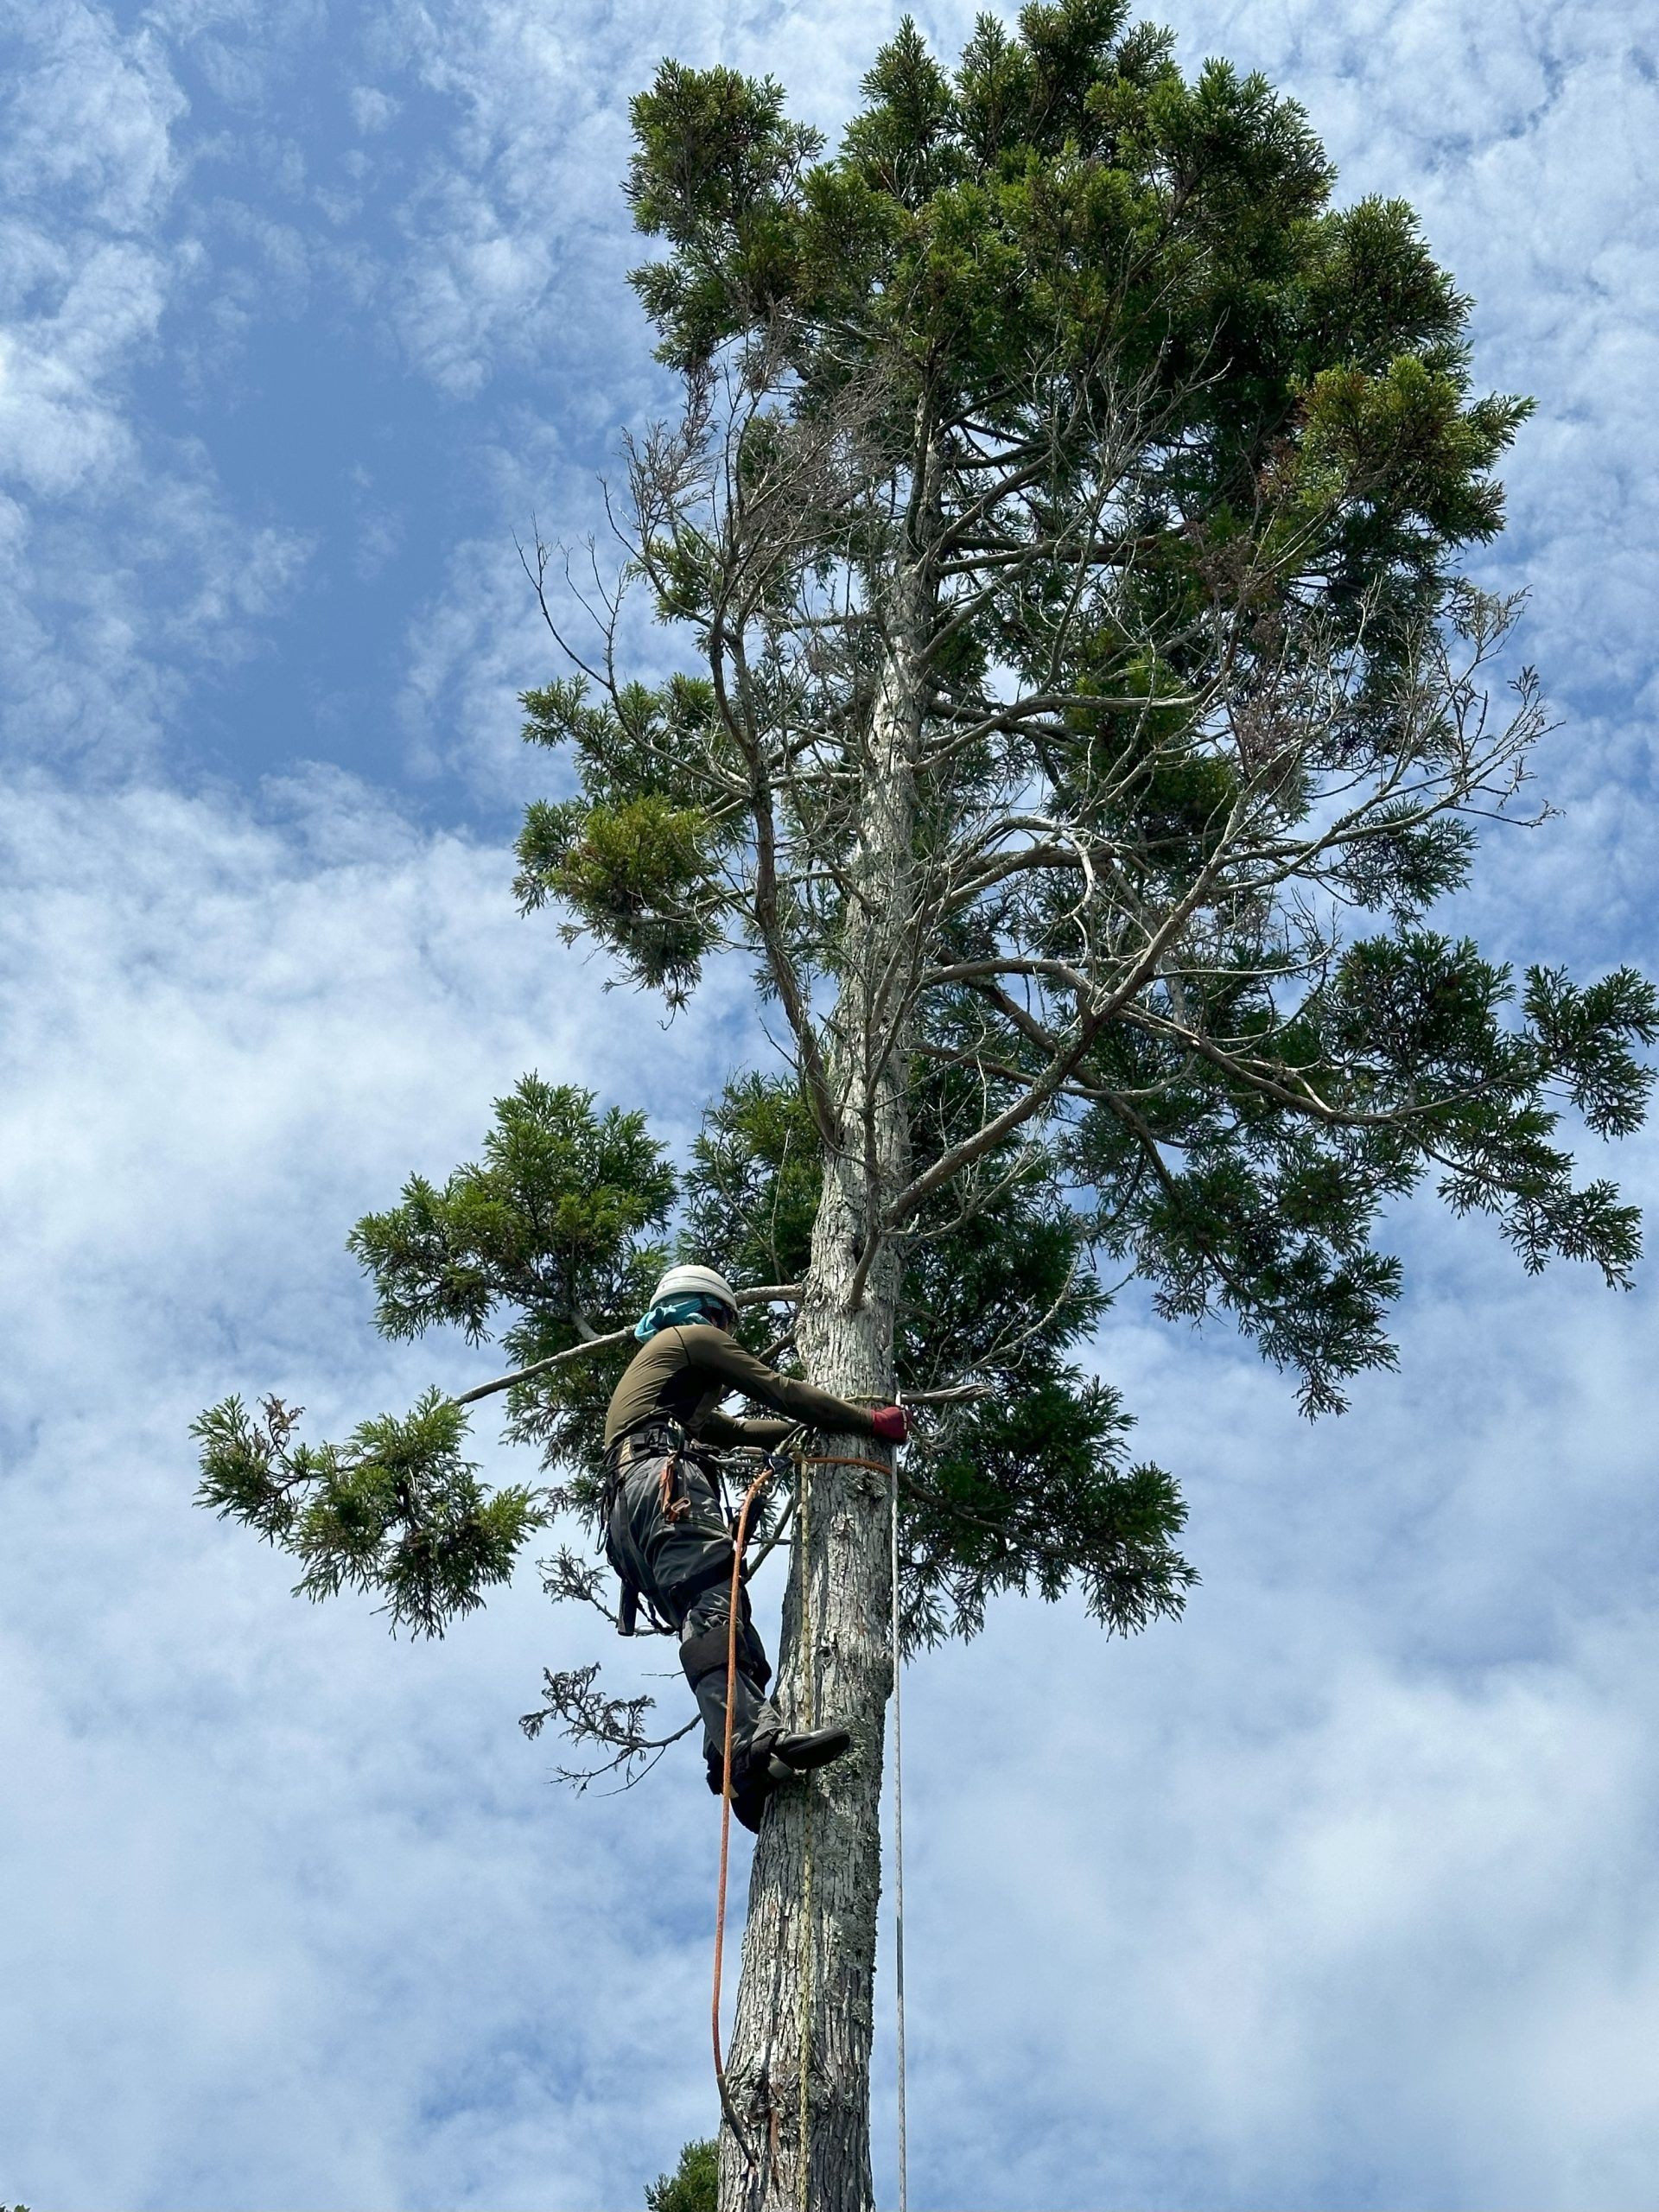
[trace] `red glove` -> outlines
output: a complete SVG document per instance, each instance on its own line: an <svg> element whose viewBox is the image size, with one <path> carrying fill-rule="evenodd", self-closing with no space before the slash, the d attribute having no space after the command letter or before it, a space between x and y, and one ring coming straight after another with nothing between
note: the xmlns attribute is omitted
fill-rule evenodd
<svg viewBox="0 0 1659 2212"><path fill-rule="evenodd" d="M908 1430L907 1418L903 1408L896 1405L880 1408L871 1415L873 1433L883 1440L897 1444L902 1443L906 1440Z"/></svg>

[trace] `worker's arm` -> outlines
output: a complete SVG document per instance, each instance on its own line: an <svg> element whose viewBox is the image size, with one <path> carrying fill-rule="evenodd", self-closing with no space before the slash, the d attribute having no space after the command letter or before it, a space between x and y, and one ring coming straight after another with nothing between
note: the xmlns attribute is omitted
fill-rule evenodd
<svg viewBox="0 0 1659 2212"><path fill-rule="evenodd" d="M781 1419L735 1417L715 1410L703 1417L698 1430L700 1440L722 1446L749 1445L768 1449L782 1442L799 1424Z"/></svg>
<svg viewBox="0 0 1659 2212"><path fill-rule="evenodd" d="M731 1423L745 1431L743 1442L776 1441L791 1425L798 1424L833 1433L873 1433L870 1411L806 1382L779 1374L721 1329L696 1325L682 1331L685 1351L695 1364L717 1374L727 1385L789 1417L783 1425L763 1421ZM704 1417L702 1433L712 1436L714 1421L727 1422L731 1417L716 1414Z"/></svg>

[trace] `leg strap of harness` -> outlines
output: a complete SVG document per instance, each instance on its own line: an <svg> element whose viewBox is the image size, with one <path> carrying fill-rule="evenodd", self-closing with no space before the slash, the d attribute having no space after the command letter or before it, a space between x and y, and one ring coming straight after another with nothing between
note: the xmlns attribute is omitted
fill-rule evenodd
<svg viewBox="0 0 1659 2212"><path fill-rule="evenodd" d="M682 1640L679 1651L680 1661L689 1683L694 1688L702 1678L728 1666L730 1628L723 1618L718 1622Z"/></svg>

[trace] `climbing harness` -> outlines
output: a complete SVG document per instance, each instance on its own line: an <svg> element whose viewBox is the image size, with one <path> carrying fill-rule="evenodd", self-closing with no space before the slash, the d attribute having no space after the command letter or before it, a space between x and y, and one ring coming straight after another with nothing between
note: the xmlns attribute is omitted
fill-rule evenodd
<svg viewBox="0 0 1659 2212"><path fill-rule="evenodd" d="M658 1497L664 1517L672 1522L684 1518L690 1511L690 1500L673 1495L685 1443L684 1434L677 1422L664 1421L639 1433L637 1438L622 1438L608 1451L601 1500L601 1526L605 1532L607 1554L619 1580L620 1592L616 1624L620 1635L630 1638L638 1634L642 1611L649 1633L669 1636L678 1631L636 1580L632 1566L611 1547L610 1532L615 1509L629 1470L630 1448L648 1444L665 1453L658 1475Z"/></svg>

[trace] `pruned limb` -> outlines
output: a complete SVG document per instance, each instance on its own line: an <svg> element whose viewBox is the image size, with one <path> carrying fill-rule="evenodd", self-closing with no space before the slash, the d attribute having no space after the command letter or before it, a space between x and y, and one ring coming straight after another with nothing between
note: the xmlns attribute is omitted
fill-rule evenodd
<svg viewBox="0 0 1659 2212"><path fill-rule="evenodd" d="M514 1387L579 1358L621 1345L633 1338L634 1328L628 1326L595 1336L524 1368L456 1395L452 1402L463 1406ZM741 1291L736 1294L739 1306L799 1302L801 1285L767 1285Z"/></svg>

